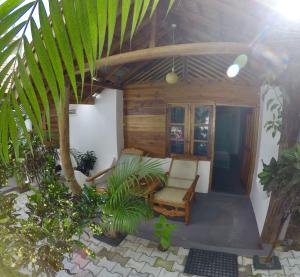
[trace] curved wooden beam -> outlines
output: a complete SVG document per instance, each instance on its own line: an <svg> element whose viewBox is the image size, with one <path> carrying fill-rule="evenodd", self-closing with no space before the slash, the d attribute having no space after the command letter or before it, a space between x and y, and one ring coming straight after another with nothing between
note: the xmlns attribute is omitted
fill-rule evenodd
<svg viewBox="0 0 300 277"><path fill-rule="evenodd" d="M248 53L250 50L249 44L245 43L225 42L204 42L202 43L196 43L184 44L170 45L150 48L132 51L124 53L114 55L104 58L97 60L96 65L96 69L103 67L110 66L114 66L123 64L143 61L162 58L176 56L202 55L225 54L237 54ZM85 69L88 70L88 67Z"/></svg>

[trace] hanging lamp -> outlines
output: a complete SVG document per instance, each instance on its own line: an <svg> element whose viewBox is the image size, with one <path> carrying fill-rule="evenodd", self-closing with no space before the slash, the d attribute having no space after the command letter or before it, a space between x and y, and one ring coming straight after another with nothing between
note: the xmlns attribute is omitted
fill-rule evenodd
<svg viewBox="0 0 300 277"><path fill-rule="evenodd" d="M175 71L175 56L173 56L172 63L172 67L171 72L167 73L165 79L168 84L176 84L178 81L178 76ZM172 24L171 26L173 30L173 46L175 43L175 34L176 24Z"/></svg>

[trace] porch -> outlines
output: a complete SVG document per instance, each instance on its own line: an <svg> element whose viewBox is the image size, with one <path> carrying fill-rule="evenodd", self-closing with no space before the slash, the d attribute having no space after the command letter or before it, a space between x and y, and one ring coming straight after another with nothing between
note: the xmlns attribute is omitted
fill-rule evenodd
<svg viewBox="0 0 300 277"><path fill-rule="evenodd" d="M169 218L170 222L176 223L177 227L173 234L172 241L174 245L187 248L194 248L235 253L239 255L251 255L259 253L264 253L263 249L259 247L259 234L251 202L248 196L242 195L234 195L210 192L212 193L196 193L196 197L191 209L191 216L189 225L185 225L182 219L178 218ZM155 241L153 226L158 220L157 216L149 222L142 224L138 232L138 236L150 240Z"/></svg>

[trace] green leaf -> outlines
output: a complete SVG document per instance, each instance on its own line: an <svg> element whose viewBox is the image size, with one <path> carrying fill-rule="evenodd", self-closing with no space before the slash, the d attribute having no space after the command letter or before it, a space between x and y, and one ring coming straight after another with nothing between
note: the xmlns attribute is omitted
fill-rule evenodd
<svg viewBox="0 0 300 277"><path fill-rule="evenodd" d="M28 41L26 37L25 37L24 41L24 45L25 53L27 59L28 65L31 75L32 78L36 88L40 96L42 102L46 117L46 120L48 128L49 133L48 134L50 139L51 135L51 128L50 111L48 97L46 89L44 85L43 78L40 71L35 59Z"/></svg>
<svg viewBox="0 0 300 277"><path fill-rule="evenodd" d="M77 22L75 6L74 5L74 1L66 0L62 0L63 10L64 15L67 28L72 47L77 62L81 77L82 84L82 88L83 86L85 72L84 55L82 43L81 39L80 34L78 31L78 26Z"/></svg>
<svg viewBox="0 0 300 277"><path fill-rule="evenodd" d="M99 40L99 44L98 46L99 48L98 53L98 57L101 58L102 57L103 49L105 41L107 26L107 11L108 5L107 0L99 0L97 1L98 19L98 30L99 34L98 36Z"/></svg>
<svg viewBox="0 0 300 277"><path fill-rule="evenodd" d="M141 9L142 5L142 0L135 0L134 2L134 6L132 19L132 23L130 39L132 40L134 34L136 30L136 28L140 14Z"/></svg>
<svg viewBox="0 0 300 277"><path fill-rule="evenodd" d="M15 41L10 44L6 49L1 52L0 59L0 64L4 64L5 61L9 58L12 53L13 55L13 52L18 46L20 42L19 38L18 40Z"/></svg>
<svg viewBox="0 0 300 277"><path fill-rule="evenodd" d="M25 1L23 0L5 0L4 3L0 5L0 20L2 21L4 17L6 17L10 12L16 8Z"/></svg>
<svg viewBox="0 0 300 277"><path fill-rule="evenodd" d="M76 30L80 32L80 33L85 52L91 75L93 75L95 67L95 60L94 53L90 31L87 7L86 1L79 0L75 0L76 13L77 17L77 26L79 26L79 30Z"/></svg>
<svg viewBox="0 0 300 277"><path fill-rule="evenodd" d="M150 1L151 0L144 0L143 3L143 5L139 20L138 27L140 26L142 22L149 7Z"/></svg>
<svg viewBox="0 0 300 277"><path fill-rule="evenodd" d="M6 121L2 121L7 123L4 124L2 124L0 125L1 131L1 150L2 156L5 162L8 162L9 160L8 141L8 104L6 100L1 106L1 119Z"/></svg>
<svg viewBox="0 0 300 277"><path fill-rule="evenodd" d="M122 5L121 22L121 33L120 44L120 48L122 47L124 39L124 37L127 25L129 10L130 12L131 0L122 0Z"/></svg>
<svg viewBox="0 0 300 277"><path fill-rule="evenodd" d="M110 54L113 38L115 30L116 21L117 17L118 5L118 0L109 0L108 3L108 33L107 52L107 56L111 55Z"/></svg>
<svg viewBox="0 0 300 277"><path fill-rule="evenodd" d="M60 7L58 0L52 0L50 1L49 2L50 10L52 21L53 28L55 32L55 36L59 47L62 58L72 86L75 97L75 98L78 102L77 86L76 83L74 66L72 53L68 37L64 22L62 18L62 15Z"/></svg>
<svg viewBox="0 0 300 277"><path fill-rule="evenodd" d="M27 143L28 143L31 150L32 152L32 146L29 134L27 130L27 128L25 124L22 112L18 103L16 99L14 94L12 92L11 95L11 101L13 105L13 107L15 111L16 117L17 117L19 126L21 127L22 133L26 139Z"/></svg>
<svg viewBox="0 0 300 277"><path fill-rule="evenodd" d="M7 16L1 21L0 28L0 35L1 35L14 25L32 6L33 8L33 6L35 2L31 2L21 7L13 12Z"/></svg>
<svg viewBox="0 0 300 277"><path fill-rule="evenodd" d="M97 56L97 52L98 34L98 29L97 6L97 0L86 0L87 10L89 25L90 34L91 38L91 43L93 51L93 56L95 60Z"/></svg>
<svg viewBox="0 0 300 277"><path fill-rule="evenodd" d="M10 138L12 142L14 150L15 156L18 160L19 156L18 145L19 145L18 136L18 130L16 124L16 123L13 112L11 108L12 107L9 107L8 112L8 120L9 130Z"/></svg>
<svg viewBox="0 0 300 277"><path fill-rule="evenodd" d="M45 78L51 91L57 114L59 114L59 95L55 74L48 54L41 39L40 35L35 22L31 19L31 29L35 51L37 55L39 62L43 72L43 75Z"/></svg>
<svg viewBox="0 0 300 277"><path fill-rule="evenodd" d="M1 69L0 74L0 86L2 82L8 74L10 70L11 69L14 62L14 59L11 60Z"/></svg>
<svg viewBox="0 0 300 277"><path fill-rule="evenodd" d="M60 57L53 34L45 9L44 5L42 1L40 1L39 4L39 15L41 27L40 28L42 31L43 37L45 44L44 44L46 48L50 58L56 77L60 91L60 96L63 102L64 101L65 89L65 87L64 76L62 64Z"/></svg>
<svg viewBox="0 0 300 277"><path fill-rule="evenodd" d="M35 114L38 124L38 128L41 129L42 129L42 122L41 109L40 109L38 100L34 89L30 79L29 80L29 76L27 74L25 66L24 66L22 61L18 55L18 66L20 74L20 78L22 82L24 90L29 100Z"/></svg>
<svg viewBox="0 0 300 277"><path fill-rule="evenodd" d="M153 0L152 6L151 10L150 17L151 19L156 9L159 2L159 0Z"/></svg>
<svg viewBox="0 0 300 277"><path fill-rule="evenodd" d="M41 140L43 139L42 131L41 130L37 120L34 114L30 105L23 89L19 80L17 79L16 78L14 82L16 87L20 102L24 108L26 114L31 121Z"/></svg>
<svg viewBox="0 0 300 277"><path fill-rule="evenodd" d="M21 29L25 26L26 22L23 22L19 24L11 30L0 39L0 51L7 47L8 44L14 39Z"/></svg>
<svg viewBox="0 0 300 277"><path fill-rule="evenodd" d="M167 15L169 13L174 4L175 0L169 0L169 5L167 11Z"/></svg>

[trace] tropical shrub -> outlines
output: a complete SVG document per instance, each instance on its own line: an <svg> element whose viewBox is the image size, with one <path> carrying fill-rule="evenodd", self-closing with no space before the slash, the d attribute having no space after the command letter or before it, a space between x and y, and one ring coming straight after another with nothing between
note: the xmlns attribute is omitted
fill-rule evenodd
<svg viewBox="0 0 300 277"><path fill-rule="evenodd" d="M16 271L22 268L32 267L32 276L37 276L42 273L48 276L55 276L56 272L64 269L63 262L64 258L71 255L76 247L80 247L89 255L93 256L95 254L79 241L79 239L85 228L92 224L94 218L99 217L101 212L101 206L106 199L101 195L96 193L95 188L89 187L85 187L80 195L73 196L65 185L57 181L55 178L50 177L42 182L39 189L32 190L34 193L28 197L29 201L26 205L26 216L19 217L19 211L15 210L16 195L12 194L6 195L0 195L0 234L1 238L0 247L0 264L7 268Z"/></svg>
<svg viewBox="0 0 300 277"><path fill-rule="evenodd" d="M176 224L169 224L167 221L166 217L162 215L160 215L159 220L156 224L154 224L155 229L155 233L154 233L157 238L159 238L159 244L160 242L159 249L163 251L164 251L168 250L171 245L171 239L172 233L176 228Z"/></svg>
<svg viewBox="0 0 300 277"><path fill-rule="evenodd" d="M143 220L150 219L153 215L150 205L147 202L143 190L140 185L141 181L146 182L151 180L154 178L164 178L164 173L161 169L161 163L158 161L147 159L149 160L143 160L139 158L134 158L134 159L126 161L117 166L108 179L108 184L107 195L108 199L103 208L103 229L114 236L117 232L126 233L132 233L136 231L138 226Z"/></svg>

